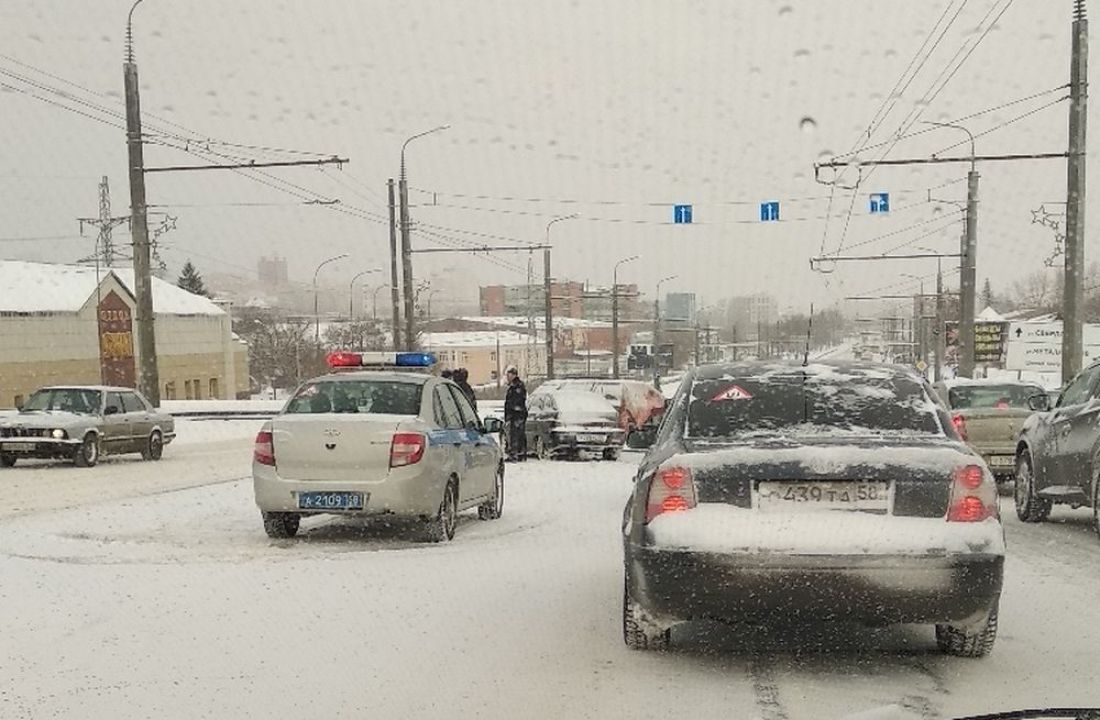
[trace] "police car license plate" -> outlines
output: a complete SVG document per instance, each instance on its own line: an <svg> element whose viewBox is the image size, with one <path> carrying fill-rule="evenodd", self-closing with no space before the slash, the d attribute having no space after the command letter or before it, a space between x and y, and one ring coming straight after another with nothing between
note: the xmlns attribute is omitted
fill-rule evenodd
<svg viewBox="0 0 1100 720"><path fill-rule="evenodd" d="M364 508L364 497L362 493L344 492L303 492L298 494L298 509L319 510L357 510Z"/></svg>
<svg viewBox="0 0 1100 720"><path fill-rule="evenodd" d="M605 436L600 434L587 434L583 433L577 435L578 442L601 443L605 441Z"/></svg>
<svg viewBox="0 0 1100 720"><path fill-rule="evenodd" d="M856 510L885 512L888 508L888 486L887 482L842 481L799 482L795 481L761 481L758 486L757 505L760 510L785 512L811 510Z"/></svg>
<svg viewBox="0 0 1100 720"><path fill-rule="evenodd" d="M0 448L1 449L12 452L28 452L33 451L36 447L34 443L24 442L18 442L14 443L4 443Z"/></svg>
<svg viewBox="0 0 1100 720"><path fill-rule="evenodd" d="M1001 468L1008 467L1013 467L1015 464L1015 457L1010 455L1006 455L1002 456L990 456L988 459L988 464L992 467L997 467Z"/></svg>

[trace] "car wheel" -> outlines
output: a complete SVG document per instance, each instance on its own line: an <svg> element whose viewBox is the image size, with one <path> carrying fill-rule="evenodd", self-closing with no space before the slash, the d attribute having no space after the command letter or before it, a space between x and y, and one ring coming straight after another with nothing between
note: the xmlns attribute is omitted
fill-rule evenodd
<svg viewBox="0 0 1100 720"><path fill-rule="evenodd" d="M1092 500L1093 516L1093 523L1094 529L1100 536L1100 479L1099 479L1093 483L1093 496Z"/></svg>
<svg viewBox="0 0 1100 720"><path fill-rule="evenodd" d="M489 500L478 507L478 517L482 520L492 520L499 519L503 513L504 495L504 469L501 465L497 470L495 478L494 492L492 496Z"/></svg>
<svg viewBox="0 0 1100 720"><path fill-rule="evenodd" d="M1017 461L1017 469L1014 492L1014 502L1017 515L1020 520L1025 522L1036 523L1044 521L1049 515L1052 507L1052 500L1038 497L1035 492L1033 467L1030 455L1026 451L1019 454Z"/></svg>
<svg viewBox="0 0 1100 720"><path fill-rule="evenodd" d="M537 459L542 460L550 459L550 454L545 441L541 435L537 435L534 440L534 453Z"/></svg>
<svg viewBox="0 0 1100 720"><path fill-rule="evenodd" d="M149 437L145 446L141 452L142 458L147 461L157 461L161 459L163 451L163 437L160 431L154 431Z"/></svg>
<svg viewBox="0 0 1100 720"><path fill-rule="evenodd" d="M457 485L452 477L446 485L440 506L435 516L426 521L425 533L427 541L435 543L452 540L454 536L457 519Z"/></svg>
<svg viewBox="0 0 1100 720"><path fill-rule="evenodd" d="M604 460L613 461L617 461L620 456L620 450L617 448L604 448L602 456Z"/></svg>
<svg viewBox="0 0 1100 720"><path fill-rule="evenodd" d="M295 513L279 512L262 512L263 523L266 534L272 538L281 539L292 538L297 534L300 524L300 515Z"/></svg>
<svg viewBox="0 0 1100 720"><path fill-rule="evenodd" d="M945 654L961 657L983 658L991 652L996 638L998 622L998 611L995 605L986 618L984 622L976 625L963 627L944 624L937 624L935 629L937 644L940 650Z"/></svg>
<svg viewBox="0 0 1100 720"><path fill-rule="evenodd" d="M92 467L97 464L99 457L99 447L98 438L93 434L90 433L84 437L82 444L77 449L74 454L74 462L77 467Z"/></svg>
<svg viewBox="0 0 1100 720"><path fill-rule="evenodd" d="M0 453L0 466L7 468L11 468L16 464L17 458L15 455L11 454Z"/></svg>
<svg viewBox="0 0 1100 720"><path fill-rule="evenodd" d="M661 628L634 599L631 594L628 581L624 581L623 614L622 618L624 643L630 648L636 650L667 650L671 642L671 628Z"/></svg>

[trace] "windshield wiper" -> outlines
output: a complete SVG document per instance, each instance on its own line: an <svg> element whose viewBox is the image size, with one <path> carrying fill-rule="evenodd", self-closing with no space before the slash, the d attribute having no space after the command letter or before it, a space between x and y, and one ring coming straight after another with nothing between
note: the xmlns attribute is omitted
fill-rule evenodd
<svg viewBox="0 0 1100 720"><path fill-rule="evenodd" d="M952 720L1048 720L1059 719L1082 720L1100 720L1100 708L1047 708L1043 709L1035 709L1017 710L955 718Z"/></svg>

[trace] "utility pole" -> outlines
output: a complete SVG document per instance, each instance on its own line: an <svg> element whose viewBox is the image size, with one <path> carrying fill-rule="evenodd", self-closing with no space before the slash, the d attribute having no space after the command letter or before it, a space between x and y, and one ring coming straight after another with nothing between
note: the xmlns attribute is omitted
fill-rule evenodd
<svg viewBox="0 0 1100 720"><path fill-rule="evenodd" d="M393 348L395 352L401 350L401 322L399 292L400 286L398 275L398 263L394 180L390 178L387 182L387 187L389 218L389 229L391 272L390 286L391 290L392 314L392 332Z"/></svg>
<svg viewBox="0 0 1100 720"><path fill-rule="evenodd" d="M1069 137L1067 172L1067 206L1064 275L1062 372L1063 383L1067 383L1080 371L1082 364L1082 324L1086 180L1088 51L1088 29L1085 0L1074 0L1074 20L1072 26L1072 46L1070 90Z"/></svg>
<svg viewBox="0 0 1100 720"><path fill-rule="evenodd" d="M156 348L150 249L147 221L147 213L138 75L138 70L134 57L132 29L132 14L141 0L137 0L131 8L127 20L124 71L124 83L126 114L126 127L131 210L131 226L136 305L135 322L140 365L138 382L140 390L155 408L160 405L159 379Z"/></svg>
<svg viewBox="0 0 1100 720"><path fill-rule="evenodd" d="M410 230L409 226L407 182L404 163L402 163L399 182L400 222L405 322L405 333L404 342L406 350L414 350L416 339L414 311L414 294L412 266Z"/></svg>
<svg viewBox="0 0 1100 720"><path fill-rule="evenodd" d="M959 361L959 375L963 377L973 377L975 366L974 342L975 338L976 288L976 259L979 174L973 163L968 174L968 191L965 230L961 251L960 288Z"/></svg>
<svg viewBox="0 0 1100 720"><path fill-rule="evenodd" d="M545 316L544 320L545 330L546 374L547 379L554 379L554 334L552 320L552 293L551 270L551 251L548 246L543 252L544 268Z"/></svg>
<svg viewBox="0 0 1100 720"><path fill-rule="evenodd" d="M659 365L659 334L660 326L659 303L659 294L654 301L654 316L652 333L653 337L653 370L654 386L659 387L660 368Z"/></svg>
<svg viewBox="0 0 1100 720"><path fill-rule="evenodd" d="M619 266L628 262L638 259L640 255L634 255L617 261L613 267L612 306L612 350L613 354L612 363L612 368L613 378L619 379L620 375L619 361L620 357L619 328L619 287L617 279L617 274Z"/></svg>
<svg viewBox="0 0 1100 720"><path fill-rule="evenodd" d="M937 258L936 294L935 307L936 325L933 335L935 343L934 358L934 369L936 382L943 380L942 371L943 359L945 351L945 328L943 294L943 280L941 262Z"/></svg>

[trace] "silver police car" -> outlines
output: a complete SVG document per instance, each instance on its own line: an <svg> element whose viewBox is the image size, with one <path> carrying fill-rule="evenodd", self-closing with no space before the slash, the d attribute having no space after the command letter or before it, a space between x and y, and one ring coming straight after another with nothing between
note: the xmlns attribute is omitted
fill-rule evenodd
<svg viewBox="0 0 1100 720"><path fill-rule="evenodd" d="M140 453L146 460L160 460L164 446L175 438L174 420L171 416L157 411L140 393L130 388L105 386L65 386L43 388L32 394L21 407L18 414L0 423L0 465L11 468L20 458L70 459L79 467L95 466L102 454Z"/></svg>
<svg viewBox="0 0 1100 720"><path fill-rule="evenodd" d="M296 535L301 517L314 514L389 515L419 519L426 540L436 542L453 539L457 513L475 507L482 521L501 517L504 498L504 469L502 451L494 435L500 431L500 420L488 417L483 423L456 384L424 372L435 363L429 353L338 353L330 354L328 361L334 372L304 383L277 416L264 424L256 439L253 463L254 492L267 534L278 539Z"/></svg>

